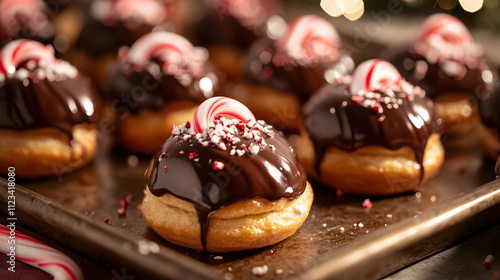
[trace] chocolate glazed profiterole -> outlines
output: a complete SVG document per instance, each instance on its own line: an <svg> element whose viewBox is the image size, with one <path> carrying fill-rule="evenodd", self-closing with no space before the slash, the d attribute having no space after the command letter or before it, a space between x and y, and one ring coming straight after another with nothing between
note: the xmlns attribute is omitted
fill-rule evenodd
<svg viewBox="0 0 500 280"><path fill-rule="evenodd" d="M34 41L26 40L17 40L9 43L0 50L0 141L0 164L1 172L7 172L8 166L14 166L18 177L33 178L61 174L83 166L97 153L97 124L100 114L100 102L88 78L80 75L76 69L68 63L55 58L53 48Z"/></svg>
<svg viewBox="0 0 500 280"><path fill-rule="evenodd" d="M223 252L253 249L274 244L292 235L307 217L313 198L312 190L293 150L282 133L261 121L256 122L251 112L241 103L225 97L216 97L207 100L199 107L191 122L174 128L171 136L160 147L151 161L145 175L147 185L145 197L141 207L146 222L159 234L172 243L190 248L215 252Z"/></svg>
<svg viewBox="0 0 500 280"><path fill-rule="evenodd" d="M433 107L432 101L426 98L423 90L406 82L392 65L382 60L369 60L356 67L351 83L326 86L315 95L304 105L304 127L301 140L297 148L297 152L308 173L323 183L333 187L341 192L359 194L387 195L416 189L424 182L436 174L443 162L444 152L440 140L440 120Z"/></svg>
<svg viewBox="0 0 500 280"><path fill-rule="evenodd" d="M129 151L147 155L152 155L163 141L170 135L170 130L163 129L173 124L178 125L183 123L192 116L199 104L216 93L219 88L219 78L206 62L208 54L204 48L194 46L182 36L169 32L153 32L143 36L133 44L131 48L124 47L120 49L118 63L110 78L111 106L117 114L116 139L118 145Z"/></svg>
<svg viewBox="0 0 500 280"><path fill-rule="evenodd" d="M331 23L320 17L313 15L303 15L292 21L282 37L277 40L263 39L254 43L246 56L245 65L245 73L248 80L238 85L237 90L231 90L226 95L237 99L249 107L256 115L277 128L289 132L298 132L301 120L300 115L301 104L326 83L336 84L338 79L350 74L354 68L354 63L350 56L341 48L341 39Z"/></svg>
<svg viewBox="0 0 500 280"><path fill-rule="evenodd" d="M404 78L412 84L422 87L426 92L427 96L435 102L436 110L443 121L443 132L448 135L469 135L479 123L476 101L476 97L480 97L490 90L497 76L484 57L482 46L474 42L466 26L458 19L448 14L434 14L425 20L419 37L409 49L397 52L389 60L401 73Z"/></svg>

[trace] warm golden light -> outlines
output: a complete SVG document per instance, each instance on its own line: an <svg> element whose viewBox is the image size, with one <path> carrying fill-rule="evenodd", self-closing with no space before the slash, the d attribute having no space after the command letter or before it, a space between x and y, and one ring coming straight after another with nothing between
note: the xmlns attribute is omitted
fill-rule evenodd
<svg viewBox="0 0 500 280"><path fill-rule="evenodd" d="M364 2L361 0L321 0L320 5L323 10L329 15L333 17L338 17L344 15L348 19L352 21L359 19L363 15L364 11Z"/></svg>
<svg viewBox="0 0 500 280"><path fill-rule="evenodd" d="M484 3L484 0L459 0L459 2L463 9L468 12L472 13L476 12L480 9L481 9Z"/></svg>

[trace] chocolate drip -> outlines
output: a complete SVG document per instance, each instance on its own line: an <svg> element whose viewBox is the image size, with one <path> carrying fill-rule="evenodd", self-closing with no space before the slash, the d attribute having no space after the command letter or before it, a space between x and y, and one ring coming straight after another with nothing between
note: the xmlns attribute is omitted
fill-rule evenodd
<svg viewBox="0 0 500 280"><path fill-rule="evenodd" d="M278 200L282 198L294 199L301 195L305 189L306 183L306 175L297 158L282 133L273 129L274 137L263 136L268 145L274 145L275 151L268 146L255 155L231 156L229 150L221 150L214 147L203 147L195 138L184 142L176 142L171 136L162 144L151 161L145 175L147 184L151 192L157 196L168 193L194 204L198 216L200 228L202 245L206 250L206 241L209 225L209 218L212 213L223 207L242 200L256 198L265 198L271 200ZM215 170L212 164L216 161L224 163L223 170ZM242 138L238 145L244 144L248 146L254 141ZM190 153L194 153L195 158L190 158Z"/></svg>
<svg viewBox="0 0 500 280"><path fill-rule="evenodd" d="M100 104L97 94L93 89L88 78L81 76L75 79L67 79L59 81L37 80L38 81L29 80L7 79L0 87L0 128L19 130L40 128L45 127L55 127L65 132L72 140L72 128L75 124L96 122L100 116ZM22 83L29 82L26 86Z"/></svg>
<svg viewBox="0 0 500 280"><path fill-rule="evenodd" d="M386 104L380 102L383 112L381 113L371 108L364 107L353 101L346 85L326 86L304 105L304 124L314 145L315 153L315 170L320 173L319 167L322 161L327 148L331 146L348 151L352 151L364 146L381 146L391 150L396 150L404 146L410 146L414 150L416 159L421 167L421 179L423 175L423 155L428 139L433 133L440 132L440 120L436 113L430 100L424 97L414 96L412 101L402 97L398 109L393 108L389 109ZM397 97L402 92L395 92ZM383 97L385 93L379 92Z"/></svg>
<svg viewBox="0 0 500 280"><path fill-rule="evenodd" d="M219 80L214 72L207 71L205 76L186 85L181 84L177 79L173 77L160 72L160 66L155 62L150 62L150 67L155 63L159 73L154 76L148 71L144 69L139 72L132 71L129 75L125 74L119 66L112 72L110 80L110 93L108 98L112 98L112 105L118 108L125 106L133 113L137 113L141 108L148 108L154 110L159 110L165 106L169 102L181 100L188 100L199 103L215 94L219 89ZM204 90L199 84L199 81L204 78L208 78L213 85L209 91Z"/></svg>
<svg viewBox="0 0 500 280"><path fill-rule="evenodd" d="M484 58L478 58L475 66L471 67L465 64L458 62L466 68L464 77L459 77L451 76L445 72L446 64L434 63L429 63L426 58L413 52L409 52L407 47L405 50L395 50L394 54L388 59L399 71L404 78L409 82L415 85L422 87L430 98L434 98L443 93L449 92L460 93L469 93L472 95L480 96L485 94L492 87L495 74ZM487 71L490 73L485 73Z"/></svg>
<svg viewBox="0 0 500 280"><path fill-rule="evenodd" d="M252 82L268 86L281 91L290 91L296 93L303 102L304 102L326 83L329 83L325 77L325 73L330 70L335 73L336 77L342 77L353 72L354 63L347 54L343 54L341 58L337 61L325 63L317 63L309 65L301 65L298 63L285 62L285 58L278 54L273 41L269 39L262 39L253 44L246 57L244 66L246 76ZM336 82L333 78L330 82L334 83ZM269 59L262 59L267 56Z"/></svg>

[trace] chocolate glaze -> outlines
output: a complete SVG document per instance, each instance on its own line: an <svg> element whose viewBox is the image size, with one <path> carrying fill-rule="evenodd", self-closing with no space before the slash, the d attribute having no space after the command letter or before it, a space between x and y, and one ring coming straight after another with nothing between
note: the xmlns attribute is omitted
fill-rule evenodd
<svg viewBox="0 0 500 280"><path fill-rule="evenodd" d="M396 67L404 78L409 82L415 85L422 87L430 98L434 98L443 93L449 92L468 93L472 95L481 96L491 88L493 81L485 79L482 75L483 71L491 71L491 75L497 75L492 71L485 58L478 58L476 66L472 68L465 64L466 70L465 76L459 78L447 75L443 69L443 65L436 63L428 63L425 57L408 50L411 47L406 47L403 49L396 49L388 60ZM415 69L416 62L426 64L429 68L418 75Z"/></svg>
<svg viewBox="0 0 500 280"><path fill-rule="evenodd" d="M491 127L496 129L500 132L500 84L497 85L480 99L479 98L478 108L481 120L486 126Z"/></svg>
<svg viewBox="0 0 500 280"><path fill-rule="evenodd" d="M29 80L23 82L30 81L25 87L22 80L14 79L7 79L2 85L0 82L0 128L19 130L48 127L54 127L66 132L72 140L72 127L77 124L84 123L92 123L97 122L100 116L101 112L100 102L96 93L91 85L90 78L79 76L74 79L65 79L60 81L38 80L37 81Z"/></svg>
<svg viewBox="0 0 500 280"><path fill-rule="evenodd" d="M133 30L128 30L125 26L116 24L112 26L107 26L100 22L88 17L76 42L76 48L86 51L91 57L98 57L116 53L120 46L130 46L141 36L151 31L155 27L143 24L138 26Z"/></svg>
<svg viewBox="0 0 500 280"><path fill-rule="evenodd" d="M289 62L285 62L281 66L276 63L280 61L285 61L285 58L279 55L274 45L274 41L270 39L261 39L253 44L246 57L244 65L246 75L249 80L255 83L269 86L277 90L284 91L290 91L296 93L303 102L304 102L326 83L328 83L324 73L330 69L338 73L339 78L351 73L354 67L354 63L347 54L343 54L339 60L335 62L323 63L318 63L311 65L302 65ZM263 61L262 57L269 57L269 59Z"/></svg>
<svg viewBox="0 0 500 280"><path fill-rule="evenodd" d="M157 196L168 193L194 204L199 218L202 245L206 250L206 240L209 224L209 218L212 213L223 207L242 200L256 198L265 198L271 200L278 200L282 198L295 199L304 192L306 184L306 175L291 147L282 133L273 129L275 137L263 136L267 144L276 146L275 152L268 148L263 149L256 155L231 156L229 150L221 150L212 146L204 147L194 138L185 142L175 141L173 137L169 137L160 147L151 161L145 174L147 184L151 192ZM212 161L222 162L225 166L223 170L213 170ZM242 138L240 144L250 145L253 141ZM198 161L189 158L189 154L193 152L197 154ZM292 192L285 192L290 187Z"/></svg>
<svg viewBox="0 0 500 280"><path fill-rule="evenodd" d="M211 10L193 27L194 40L195 44L208 47L214 45L223 44L227 44L236 46L242 50L246 50L250 45L253 42L261 35L264 35L258 30L250 30L242 25L234 18L225 16L216 11Z"/></svg>
<svg viewBox="0 0 500 280"><path fill-rule="evenodd" d="M314 145L315 155L315 170L320 173L319 167L327 149L331 146L348 151L352 151L365 146L381 146L391 150L396 150L404 146L409 146L413 148L417 160L421 167L421 179L424 173L422 164L424 151L428 139L433 133L440 132L440 120L433 107L433 103L427 98L415 95L413 102L401 97L402 102L397 109L388 109L386 104L380 103L384 113L380 113L372 108L362 106L352 100L346 84L326 86L310 99L305 105L303 110L305 127ZM386 94L380 92L383 96Z"/></svg>
<svg viewBox="0 0 500 280"><path fill-rule="evenodd" d="M213 87L213 93L205 92L196 84L202 79L198 79L187 85L182 85L177 79L162 72L157 75L153 76L149 71L145 70L149 66L145 66L140 72L133 71L130 73L125 73L121 67L116 67L112 72L110 80L110 96L113 107L117 108L125 106L131 113L136 113L143 108L148 108L154 110L160 110L169 102L181 100L190 100L196 103L200 103L218 91L220 87L218 77L214 72L210 71L211 67L207 66L205 75L201 78L207 77L212 81ZM157 62L151 60L150 64L155 64L160 67Z"/></svg>

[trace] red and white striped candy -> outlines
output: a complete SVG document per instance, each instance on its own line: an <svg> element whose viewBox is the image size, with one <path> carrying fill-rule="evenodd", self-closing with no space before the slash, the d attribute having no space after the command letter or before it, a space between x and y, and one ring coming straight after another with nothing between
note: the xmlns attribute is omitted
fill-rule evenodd
<svg viewBox="0 0 500 280"><path fill-rule="evenodd" d="M19 65L31 60L35 61L37 65L43 64L48 65L59 63L54 56L54 49L50 46L46 46L41 43L34 41L21 39L10 42L0 50L0 72L8 77L12 77Z"/></svg>
<svg viewBox="0 0 500 280"><path fill-rule="evenodd" d="M323 60L327 62L337 60L340 56L340 49L341 41L339 36L332 24L320 17L312 15L304 15L291 22L288 29L283 37L277 41L276 46L279 51L294 59L298 62L304 64L316 62Z"/></svg>
<svg viewBox="0 0 500 280"><path fill-rule="evenodd" d="M235 119L243 121L244 123L248 123L251 121L255 121L255 118L252 112L244 105L238 101L230 98L224 97L213 97L206 100L199 106L194 115L192 121L192 128L195 133L200 133L208 129L210 123L214 121L217 116L222 117L229 119Z"/></svg>
<svg viewBox="0 0 500 280"><path fill-rule="evenodd" d="M438 36L445 42L449 44L453 44L457 45L471 42L473 41L470 33L467 28L460 20L453 16L446 14L438 13L428 17L424 22L422 26L422 30L420 35L419 40L424 41L430 40L432 36Z"/></svg>
<svg viewBox="0 0 500 280"><path fill-rule="evenodd" d="M350 86L350 90L352 94L368 92L378 89L383 89L394 85L398 85L403 79L398 70L393 65L386 61L378 59L372 59L362 63L355 69Z"/></svg>
<svg viewBox="0 0 500 280"><path fill-rule="evenodd" d="M169 75L180 75L184 69L188 68L193 74L198 77L204 75L204 63L207 59L207 55L203 48L194 47L187 39L177 34L169 32L153 32L140 37L124 55L123 48L121 56L125 58L129 63L144 66L153 59L160 62L162 66L162 70Z"/></svg>
<svg viewBox="0 0 500 280"><path fill-rule="evenodd" d="M15 259L36 267L45 271L53 276L55 280L83 279L82 273L79 267L67 256L61 252L31 237L16 231L15 232L15 243L9 245L8 241L10 236L11 230L3 225L0 225L0 251L5 254L10 254L10 246L15 246Z"/></svg>
<svg viewBox="0 0 500 280"><path fill-rule="evenodd" d="M43 0L0 0L0 9L1 13L0 20L0 28L9 35L13 35L19 31L21 25L31 31L37 33L44 29L49 22L46 15L47 8Z"/></svg>
<svg viewBox="0 0 500 280"><path fill-rule="evenodd" d="M96 19L101 20L106 24L112 24L118 21L131 21L134 23L144 23L150 25L156 25L160 24L166 20L168 11L166 1L158 0L144 0L140 1L134 0L115 0L111 1L93 1L91 9L93 15Z"/></svg>

